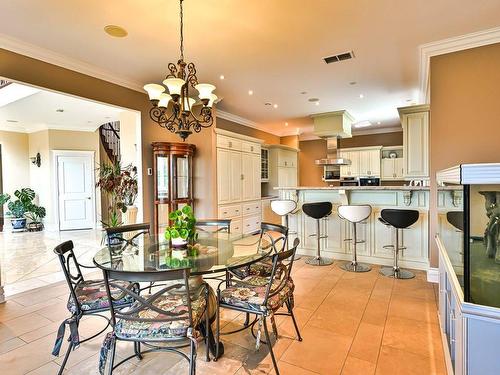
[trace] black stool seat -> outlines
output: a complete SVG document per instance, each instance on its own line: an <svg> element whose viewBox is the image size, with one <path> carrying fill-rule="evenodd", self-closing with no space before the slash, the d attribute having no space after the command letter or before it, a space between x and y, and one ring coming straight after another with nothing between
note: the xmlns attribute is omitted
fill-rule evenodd
<svg viewBox="0 0 500 375"><path fill-rule="evenodd" d="M419 211L415 210L395 209L383 209L381 212L381 217L385 222L394 227L399 229L403 229L408 227L412 225L418 221L419 215Z"/></svg>
<svg viewBox="0 0 500 375"><path fill-rule="evenodd" d="M302 205L302 211L307 215L315 219L320 219L325 217L331 214L332 210L332 203L330 202L317 202L313 203L306 203Z"/></svg>

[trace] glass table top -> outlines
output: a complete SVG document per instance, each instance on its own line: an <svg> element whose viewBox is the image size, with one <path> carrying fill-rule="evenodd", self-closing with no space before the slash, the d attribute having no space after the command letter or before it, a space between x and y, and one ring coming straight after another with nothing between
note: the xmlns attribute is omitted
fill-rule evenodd
<svg viewBox="0 0 500 375"><path fill-rule="evenodd" d="M143 272L185 268L191 268L191 275L200 275L220 272L227 269L245 266L258 261L267 256L272 250L271 241L264 238L259 242L259 235L249 235L245 236L225 233L208 233L200 232L195 245L188 245L188 249L177 249L171 247L169 241L165 240L163 236L141 236L129 242L125 241L119 244L105 247L98 251L94 258L94 264L99 268L137 272Z"/></svg>

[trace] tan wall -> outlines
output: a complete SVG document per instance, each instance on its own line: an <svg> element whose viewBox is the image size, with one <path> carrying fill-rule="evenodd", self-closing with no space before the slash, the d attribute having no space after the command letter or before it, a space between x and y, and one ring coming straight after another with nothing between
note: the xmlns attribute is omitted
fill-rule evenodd
<svg viewBox="0 0 500 375"><path fill-rule="evenodd" d="M299 186L326 186L327 184L322 181L323 167L315 165L315 160L326 157L326 140L321 139L317 140L303 141L299 142L299 149L301 150L299 153Z"/></svg>
<svg viewBox="0 0 500 375"><path fill-rule="evenodd" d="M217 128L223 129L229 131L263 140L267 144L280 144L280 137L263 131L246 126L229 121L221 118L217 118Z"/></svg>
<svg viewBox="0 0 500 375"><path fill-rule="evenodd" d="M280 144L296 148L299 148L299 139L298 135L294 135L290 136L285 136L280 138Z"/></svg>
<svg viewBox="0 0 500 375"><path fill-rule="evenodd" d="M299 147L300 151L299 156L299 184L302 186L325 186L328 184L322 181L323 168L314 164L314 160L326 157L327 151L327 147L326 140L312 140L310 141L299 141ZM354 136L350 138L341 139L339 143L339 148L365 147L374 146L391 146L402 145L403 141L403 137L402 132L395 132L391 133L386 133Z"/></svg>
<svg viewBox="0 0 500 375"><path fill-rule="evenodd" d="M29 152L28 134L6 131L0 131L0 143L2 147L2 160L3 192L13 196L13 192L18 189L29 186L29 173L30 167Z"/></svg>
<svg viewBox="0 0 500 375"><path fill-rule="evenodd" d="M95 78L5 50L0 49L0 76L65 93L142 112L141 113L142 140L144 219L153 221L153 177L147 175L147 168L152 167L152 161L151 142L156 141L179 141L179 137L163 129L149 119L150 104L146 94ZM195 181L194 186L197 203L197 211L206 216L211 216L215 211L214 204L215 168L211 150L213 137L211 131L203 131L202 133L191 136L188 141L196 145L198 150L195 159Z"/></svg>
<svg viewBox="0 0 500 375"><path fill-rule="evenodd" d="M41 156L41 166L39 167L30 163L29 178L30 182L30 186L36 193L38 204L46 208L46 217L44 220L46 224L53 223L54 221L54 214L52 206L53 184L53 177L51 173L51 164L52 162L49 150L49 130L44 130L28 134L29 146L29 152L30 156L34 156L39 152Z"/></svg>
<svg viewBox="0 0 500 375"><path fill-rule="evenodd" d="M430 224L431 266L437 266L437 253L434 241L437 225L437 210L435 172L462 163L500 162L499 144L500 132L500 107L498 103L500 96L500 44L486 46L444 55L432 57L430 66L431 76L430 86L431 90L430 160L431 191L430 204L431 213Z"/></svg>

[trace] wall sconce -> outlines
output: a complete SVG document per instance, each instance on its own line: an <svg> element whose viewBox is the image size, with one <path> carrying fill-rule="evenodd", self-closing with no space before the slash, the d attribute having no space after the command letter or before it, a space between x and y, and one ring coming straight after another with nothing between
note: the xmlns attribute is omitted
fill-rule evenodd
<svg viewBox="0 0 500 375"><path fill-rule="evenodd" d="M40 153L37 153L35 157L30 157L31 162L38 167L42 166L41 165L41 157Z"/></svg>

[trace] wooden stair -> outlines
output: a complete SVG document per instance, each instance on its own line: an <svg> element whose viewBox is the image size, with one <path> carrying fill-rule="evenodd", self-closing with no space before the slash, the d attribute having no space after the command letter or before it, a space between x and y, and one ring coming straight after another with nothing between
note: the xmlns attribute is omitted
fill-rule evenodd
<svg viewBox="0 0 500 375"><path fill-rule="evenodd" d="M119 120L114 122L111 122L101 125L99 129L100 139L102 145L105 150L108 157L113 164L120 161L120 124Z"/></svg>

